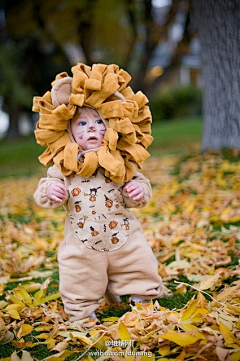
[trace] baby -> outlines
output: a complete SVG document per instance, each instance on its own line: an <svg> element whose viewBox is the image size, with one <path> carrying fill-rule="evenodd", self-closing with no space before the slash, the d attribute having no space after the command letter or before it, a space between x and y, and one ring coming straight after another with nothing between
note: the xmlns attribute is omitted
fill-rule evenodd
<svg viewBox="0 0 240 361"><path fill-rule="evenodd" d="M42 207L51 208L64 207L66 212L65 225L65 236L58 251L59 273L60 278L59 287L65 311L69 316L70 322L78 321L88 317L96 317L95 311L99 308L99 300L104 296L107 303L120 302L123 295L132 295L132 302L149 303L151 299L162 297L167 293L158 272L158 263L144 235L140 224L130 209L144 207L151 197L151 186L149 180L136 170L141 169L143 162L149 155L146 149L152 143L151 128L151 113L147 105L148 100L142 92L134 93L128 84L132 78L128 73L114 64L94 64L90 67L81 63L71 68L73 77L64 72L57 75L50 92L46 92L42 97L34 97L33 110L39 113L39 120L36 127L35 134L38 143L47 148L39 158L40 162L46 166L51 164L46 177L42 178L34 195L36 203Z"/></svg>
<svg viewBox="0 0 240 361"><path fill-rule="evenodd" d="M119 302L122 295L132 294L132 302L139 302L164 296L164 289L158 271L158 263L144 236L140 224L128 208L145 206L150 198L151 192L150 182L141 174L136 172L132 180L123 185L114 182L105 176L101 167L88 179L75 174L68 177L63 176L55 165L49 168L47 177L40 180L38 187L34 195L36 203L43 207L54 208L64 205L67 213L65 224L65 238L60 247L58 255L60 278L60 291L66 313L70 315L70 321L77 321L89 316L96 317L95 311L99 306L99 299L104 295L107 302ZM81 156L86 152L97 149L101 147L106 129L104 121L96 110L89 107L83 107L78 109L70 124L70 135L83 149Z"/></svg>

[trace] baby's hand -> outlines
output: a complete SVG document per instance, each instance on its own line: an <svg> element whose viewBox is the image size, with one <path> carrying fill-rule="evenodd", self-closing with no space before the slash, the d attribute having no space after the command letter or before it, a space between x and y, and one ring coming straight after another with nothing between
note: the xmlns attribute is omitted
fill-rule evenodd
<svg viewBox="0 0 240 361"><path fill-rule="evenodd" d="M53 182L49 187L47 191L47 197L50 199L60 203L61 202L65 199L67 198L67 191L66 187L63 183L57 182Z"/></svg>
<svg viewBox="0 0 240 361"><path fill-rule="evenodd" d="M139 182L135 181L131 181L127 183L127 184L124 188L125 191L128 192L129 197L137 201L141 200L144 196L144 192L143 188Z"/></svg>

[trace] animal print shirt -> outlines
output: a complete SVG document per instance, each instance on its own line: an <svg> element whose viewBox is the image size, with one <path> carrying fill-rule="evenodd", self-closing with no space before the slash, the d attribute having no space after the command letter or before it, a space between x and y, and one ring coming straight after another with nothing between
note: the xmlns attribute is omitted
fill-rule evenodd
<svg viewBox="0 0 240 361"><path fill-rule="evenodd" d="M85 178L76 174L68 177L63 176L56 166L49 167L47 177L40 180L38 187L34 195L35 200L38 205L47 208L56 208L63 205L67 211L66 222L70 223L79 241L89 248L100 251L111 251L119 248L127 241L132 229L136 230L136 224L137 220L133 214L128 208L136 208L145 207L151 196L151 186L149 180L140 173L136 173L132 180L140 182L144 190L144 198L140 201L134 201L129 197L127 192L123 189L126 183L119 184L105 177L103 169L99 168L97 172L89 178ZM47 190L51 183L56 181L63 182L67 188L68 192L68 199L60 203L50 200L47 196Z"/></svg>

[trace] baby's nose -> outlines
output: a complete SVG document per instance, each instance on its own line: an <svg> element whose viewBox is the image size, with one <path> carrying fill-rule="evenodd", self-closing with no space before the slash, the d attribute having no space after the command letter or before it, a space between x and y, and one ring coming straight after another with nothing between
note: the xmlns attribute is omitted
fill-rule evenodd
<svg viewBox="0 0 240 361"><path fill-rule="evenodd" d="M90 126L88 129L90 130L88 131L94 131L95 130L94 126Z"/></svg>

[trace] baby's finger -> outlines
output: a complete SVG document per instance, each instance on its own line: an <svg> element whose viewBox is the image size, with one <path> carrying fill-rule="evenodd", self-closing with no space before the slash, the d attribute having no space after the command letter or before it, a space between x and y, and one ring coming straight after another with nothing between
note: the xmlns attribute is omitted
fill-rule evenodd
<svg viewBox="0 0 240 361"><path fill-rule="evenodd" d="M66 198L65 192L63 195L63 193L58 191L59 190L55 190L51 193L58 198L62 199Z"/></svg>
<svg viewBox="0 0 240 361"><path fill-rule="evenodd" d="M56 191L57 190L62 194L66 194L66 189L65 185L61 184L56 184L55 187Z"/></svg>
<svg viewBox="0 0 240 361"><path fill-rule="evenodd" d="M51 199L59 203L63 202L61 201L63 200L55 195L52 195L52 198Z"/></svg>
<svg viewBox="0 0 240 361"><path fill-rule="evenodd" d="M57 196L65 198L66 196L66 192L60 189L55 189L57 190L54 190L55 195L57 195Z"/></svg>
<svg viewBox="0 0 240 361"><path fill-rule="evenodd" d="M124 189L125 191L130 192L135 189L136 189L136 184L135 183L131 183L131 182L127 184Z"/></svg>
<svg viewBox="0 0 240 361"><path fill-rule="evenodd" d="M142 193L141 191L137 196L133 197L133 200L137 200L137 201L142 199L144 195L143 191Z"/></svg>
<svg viewBox="0 0 240 361"><path fill-rule="evenodd" d="M141 188L137 188L129 192L129 196L132 197L136 196L141 192Z"/></svg>

